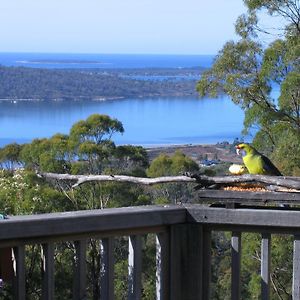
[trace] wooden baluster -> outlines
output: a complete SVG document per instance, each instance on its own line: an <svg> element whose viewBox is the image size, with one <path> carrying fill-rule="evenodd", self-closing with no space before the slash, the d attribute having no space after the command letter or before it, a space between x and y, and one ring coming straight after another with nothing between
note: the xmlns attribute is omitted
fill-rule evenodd
<svg viewBox="0 0 300 300"><path fill-rule="evenodd" d="M293 260L293 276L292 289L292 293L293 299L300 299L300 235L295 235L294 237L294 241Z"/></svg>
<svg viewBox="0 0 300 300"><path fill-rule="evenodd" d="M114 238L112 237L108 237L110 238L105 238L101 240L100 250L101 258L101 268L100 277L101 275L100 282L100 293L101 297L100 298L104 300L110 300L114 299Z"/></svg>
<svg viewBox="0 0 300 300"><path fill-rule="evenodd" d="M23 246L18 246L20 247L16 247L12 248L13 269L13 285L14 299L17 300L21 300L25 299L25 293L26 295L25 286L25 247Z"/></svg>
<svg viewBox="0 0 300 300"><path fill-rule="evenodd" d="M42 254L41 252L42 260L42 299L45 300L49 300L54 299L54 247L53 243L42 244Z"/></svg>
<svg viewBox="0 0 300 300"><path fill-rule="evenodd" d="M162 232L164 233L158 233L156 236L156 299L158 300L169 299L169 236L167 232Z"/></svg>
<svg viewBox="0 0 300 300"><path fill-rule="evenodd" d="M270 271L271 251L271 234L267 233L263 234L262 233L261 250L261 296L262 300L268 300L270 296Z"/></svg>
<svg viewBox="0 0 300 300"><path fill-rule="evenodd" d="M231 245L232 268L231 281L231 299L234 300L239 300L240 298L241 291L240 290L240 278L241 258L241 233L239 232L232 232Z"/></svg>
<svg viewBox="0 0 300 300"><path fill-rule="evenodd" d="M86 278L87 274L86 259L86 240L79 240L74 242L75 248L74 276L73 291L73 299L75 300L79 299L82 300L87 299L86 290Z"/></svg>
<svg viewBox="0 0 300 300"><path fill-rule="evenodd" d="M141 281L142 259L142 245L141 236L130 236L129 239L129 246L128 269L128 273L129 271L128 278L128 299L131 300L136 300L141 299Z"/></svg>
<svg viewBox="0 0 300 300"><path fill-rule="evenodd" d="M203 263L202 280L202 299L210 299L210 292L211 272L211 230L208 230L204 229L203 232L203 260L202 265Z"/></svg>
<svg viewBox="0 0 300 300"><path fill-rule="evenodd" d="M203 256L203 226L198 224L180 224L171 226L170 234L170 299L175 300L193 299L202 300L208 300L202 298L203 282L203 259L206 259Z"/></svg>

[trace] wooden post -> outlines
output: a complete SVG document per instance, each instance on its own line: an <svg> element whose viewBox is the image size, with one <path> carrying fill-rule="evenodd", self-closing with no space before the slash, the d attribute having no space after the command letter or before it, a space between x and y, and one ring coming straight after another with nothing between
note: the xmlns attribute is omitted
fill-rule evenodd
<svg viewBox="0 0 300 300"><path fill-rule="evenodd" d="M163 232L156 235L156 299L158 300L162 300L169 299L169 235L167 232Z"/></svg>
<svg viewBox="0 0 300 300"><path fill-rule="evenodd" d="M292 293L293 299L300 299L300 235L295 235L294 238L294 242L293 261L293 276L292 289Z"/></svg>
<svg viewBox="0 0 300 300"><path fill-rule="evenodd" d="M240 278L241 258L241 233L239 232L232 232L231 245L232 268L231 281L231 299L234 300L239 300L240 298L241 291L240 290Z"/></svg>
<svg viewBox="0 0 300 300"><path fill-rule="evenodd" d="M101 240L100 252L101 256L101 268L100 277L101 275L100 284L100 299L107 300L113 300L114 298L114 241L113 237L108 237L110 238L105 238Z"/></svg>
<svg viewBox="0 0 300 300"><path fill-rule="evenodd" d="M12 282L14 276L13 263L12 259L13 249L9 248L11 247L7 247L5 248L0 248L0 278L5 282Z"/></svg>
<svg viewBox="0 0 300 300"><path fill-rule="evenodd" d="M129 239L129 246L128 269L128 273L129 271L128 278L128 299L131 300L137 300L141 299L141 280L142 258L142 247L141 236L130 236Z"/></svg>
<svg viewBox="0 0 300 300"><path fill-rule="evenodd" d="M86 290L86 275L87 277L86 270L86 240L80 240L74 242L75 248L75 254L74 275L73 296L73 300L79 299L83 300L87 299Z"/></svg>
<svg viewBox="0 0 300 300"><path fill-rule="evenodd" d="M268 300L270 296L270 272L271 252L271 234L267 233L269 234L262 234L261 251L261 296L262 300Z"/></svg>
<svg viewBox="0 0 300 300"><path fill-rule="evenodd" d="M14 299L17 300L21 300L25 299L25 294L26 296L25 289L25 246L18 246L20 247L15 247L12 249L13 267L14 274L13 281L13 285Z"/></svg>
<svg viewBox="0 0 300 300"><path fill-rule="evenodd" d="M196 224L180 224L171 226L170 247L170 299L175 300L184 300L188 299L207 300L202 298L203 280L203 263L203 259L207 259L203 255L203 229L202 225Z"/></svg>
<svg viewBox="0 0 300 300"><path fill-rule="evenodd" d="M207 229L204 228L203 233L203 263L202 284L202 299L204 300L206 299L210 299L210 292L211 272L211 230Z"/></svg>
<svg viewBox="0 0 300 300"><path fill-rule="evenodd" d="M42 244L42 254L41 252L42 260L42 299L45 300L50 300L54 299L54 247L53 243Z"/></svg>

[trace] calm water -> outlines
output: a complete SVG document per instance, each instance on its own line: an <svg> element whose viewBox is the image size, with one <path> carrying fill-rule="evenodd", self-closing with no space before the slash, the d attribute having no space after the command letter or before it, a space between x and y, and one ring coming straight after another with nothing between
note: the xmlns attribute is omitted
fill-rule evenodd
<svg viewBox="0 0 300 300"><path fill-rule="evenodd" d="M110 54L63 54L31 53L0 53L0 65L9 66L17 66L39 68L46 68L50 69L57 68L68 68L72 69L85 68L94 68L98 69L109 68L173 68L196 67L204 67L208 68L211 66L214 56L212 55L152 55Z"/></svg>
<svg viewBox="0 0 300 300"><path fill-rule="evenodd" d="M173 98L165 99L149 99L127 99L102 102L87 101L83 102L24 102L10 103L0 102L0 146L13 142L23 143L28 142L35 138L49 137L56 133L69 133L72 124L94 113L107 114L112 117L118 119L124 124L125 134L115 136L116 144L137 144L146 146L176 144L214 143L226 140L231 141L237 137L241 137L241 132L243 125L243 112L227 98L219 99ZM94 54L48 54L26 53L0 53L0 64L7 66L16 66L46 68L126 68L159 67L179 68L184 67L208 67L212 64L213 56L197 55L188 56L184 55L128 55Z"/></svg>
<svg viewBox="0 0 300 300"><path fill-rule="evenodd" d="M56 133L69 133L72 124L94 113L107 114L122 121L126 132L122 135L116 135L114 140L119 144L137 144L146 146L176 144L214 143L225 140L231 141L237 137L241 137L241 132L243 120L243 112L226 97L218 100L189 98L155 99L148 98L146 99L130 99L101 102L90 101L86 102L34 102L0 103L0 146L15 141L19 143L28 142L34 138L49 137Z"/></svg>

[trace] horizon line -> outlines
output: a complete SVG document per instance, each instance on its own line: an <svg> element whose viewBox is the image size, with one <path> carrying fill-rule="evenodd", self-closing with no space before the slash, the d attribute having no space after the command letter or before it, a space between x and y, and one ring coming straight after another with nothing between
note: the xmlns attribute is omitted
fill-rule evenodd
<svg viewBox="0 0 300 300"><path fill-rule="evenodd" d="M191 54L183 53L133 53L118 53L112 52L112 53L82 52L60 52L56 51L52 52L26 51L1 51L0 49L0 54L63 54L84 55L153 55L153 56L157 55L164 56L162 55L171 56L178 56L176 55L185 56L216 56L217 54L218 53L204 54L197 54L189 53Z"/></svg>

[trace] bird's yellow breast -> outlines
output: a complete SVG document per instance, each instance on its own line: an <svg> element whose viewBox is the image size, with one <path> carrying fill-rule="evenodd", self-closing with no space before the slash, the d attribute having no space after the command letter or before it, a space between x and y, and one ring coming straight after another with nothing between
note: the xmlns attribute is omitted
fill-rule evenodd
<svg viewBox="0 0 300 300"><path fill-rule="evenodd" d="M252 174L264 174L265 172L263 165L263 162L261 157L257 155L247 155L243 157L243 159L244 163L247 168L249 173Z"/></svg>

